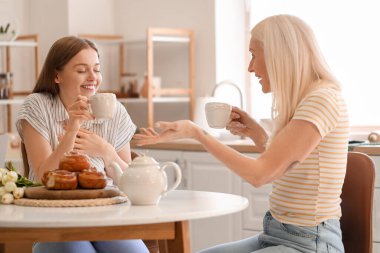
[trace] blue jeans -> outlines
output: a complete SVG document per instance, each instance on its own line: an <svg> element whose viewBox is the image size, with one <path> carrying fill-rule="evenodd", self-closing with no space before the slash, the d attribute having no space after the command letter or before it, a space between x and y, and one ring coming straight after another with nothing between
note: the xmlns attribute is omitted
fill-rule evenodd
<svg viewBox="0 0 380 253"><path fill-rule="evenodd" d="M114 241L99 241L95 242L83 241L59 242L38 242L33 245L33 253L149 253L149 252L142 240L116 240Z"/></svg>
<svg viewBox="0 0 380 253"><path fill-rule="evenodd" d="M317 226L308 227L304 226L299 226L281 223L272 217L271 213L268 211L265 216L263 221L264 231L259 235L238 241L220 245L198 252L202 253L272 253L344 253L344 247L342 242L342 238L339 219L330 219L321 223Z"/></svg>

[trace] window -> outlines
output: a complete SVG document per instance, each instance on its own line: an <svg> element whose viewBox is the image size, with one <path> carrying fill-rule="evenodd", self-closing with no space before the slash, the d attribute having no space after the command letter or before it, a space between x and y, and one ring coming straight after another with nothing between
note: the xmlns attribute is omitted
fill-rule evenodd
<svg viewBox="0 0 380 253"><path fill-rule="evenodd" d="M299 17L308 23L313 30L320 47L333 73L340 83L348 106L351 126L380 126L380 79L379 74L380 62L380 35L379 31L380 17L377 6L377 1L365 0L335 1L325 0L315 1L293 0L250 0L250 23L251 27L266 17L277 14L291 14ZM271 96L262 94L260 85L252 75L252 113L255 118L270 118Z"/></svg>

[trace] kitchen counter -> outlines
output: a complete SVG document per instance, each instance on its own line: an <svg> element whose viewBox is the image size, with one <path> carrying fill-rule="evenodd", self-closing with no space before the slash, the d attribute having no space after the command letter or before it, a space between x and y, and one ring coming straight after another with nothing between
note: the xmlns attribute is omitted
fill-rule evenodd
<svg viewBox="0 0 380 253"><path fill-rule="evenodd" d="M202 152L206 151L202 145L198 142L194 140L190 139L184 139L186 140L181 140L168 142L142 146L137 146L133 140L131 143L131 148L150 149L168 150L191 151L197 151ZM240 152L247 153L259 153L259 149L255 146L251 140L247 139L240 139L236 140L223 141L223 143Z"/></svg>
<svg viewBox="0 0 380 253"><path fill-rule="evenodd" d="M132 140L131 145L132 148L149 149L168 150L191 151L195 151L204 152L205 150L201 144L196 141L190 139L188 140L184 140L168 142L150 145L142 146L137 146ZM245 153L259 153L259 149L253 144L253 142L248 139L244 139L240 140L223 141L223 143L240 152ZM380 156L380 144L373 144L366 143L360 144L350 145L350 151L353 151L365 153L369 155Z"/></svg>
<svg viewBox="0 0 380 253"><path fill-rule="evenodd" d="M375 144L365 143L364 144L354 145L350 146L350 151L353 151L365 153L372 156L380 156L380 143Z"/></svg>

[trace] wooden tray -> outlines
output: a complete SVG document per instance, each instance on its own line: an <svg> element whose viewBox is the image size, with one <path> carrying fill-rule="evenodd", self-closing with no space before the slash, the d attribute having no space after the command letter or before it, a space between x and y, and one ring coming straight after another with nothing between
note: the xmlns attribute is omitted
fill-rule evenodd
<svg viewBox="0 0 380 253"><path fill-rule="evenodd" d="M118 196L123 196L123 193L116 187L107 187L103 189L86 189L64 190L50 190L42 186L37 187L29 187L25 189L24 198L33 199L57 200L68 200L89 199L106 198L110 198Z"/></svg>

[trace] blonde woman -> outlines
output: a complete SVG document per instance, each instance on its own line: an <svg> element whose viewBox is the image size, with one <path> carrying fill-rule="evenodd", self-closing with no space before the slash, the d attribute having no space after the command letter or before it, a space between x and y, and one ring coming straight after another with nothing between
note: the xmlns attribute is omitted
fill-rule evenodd
<svg viewBox="0 0 380 253"><path fill-rule="evenodd" d="M157 122L155 126L162 131L158 134L154 129L141 129L141 134L135 135L138 144L142 145L182 138L192 138L198 141L212 154L229 168L255 187L270 183L273 187L269 198L270 208L264 218L263 224L264 228L262 234L240 241L228 243L205 250L201 253L220 253L229 252L242 253L261 252L344 252L339 219L341 215L340 196L345 175L349 129L348 116L338 83L330 72L319 50L312 31L305 22L296 17L288 15L278 15L264 19L252 29L249 51L252 55L248 70L258 78L264 93L272 92L273 102L273 118L275 129L269 137L262 127L244 111L234 108L227 128L234 134L251 138L263 151L257 159L241 154L216 140L190 121L164 122Z"/></svg>

